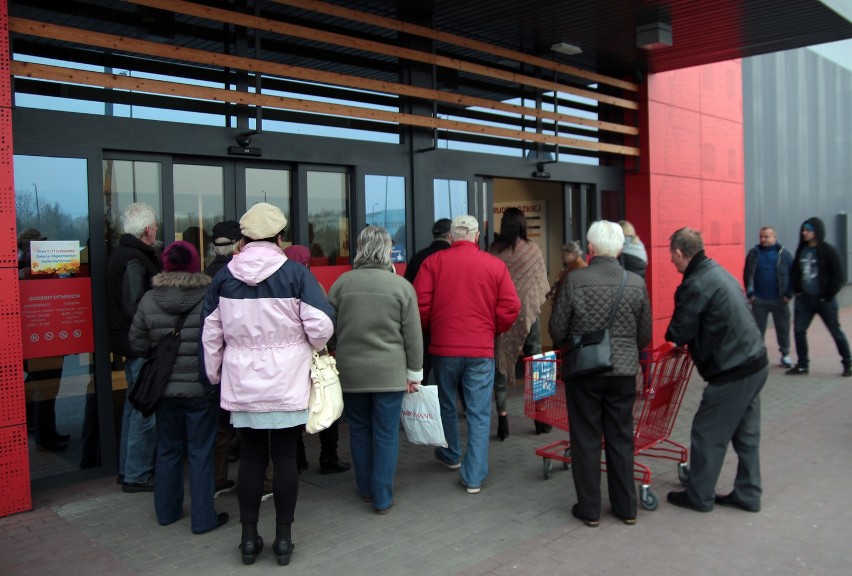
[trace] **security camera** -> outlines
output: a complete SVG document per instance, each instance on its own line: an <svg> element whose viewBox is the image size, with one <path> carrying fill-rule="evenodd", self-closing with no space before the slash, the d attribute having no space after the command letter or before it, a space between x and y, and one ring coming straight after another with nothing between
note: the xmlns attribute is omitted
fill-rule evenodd
<svg viewBox="0 0 852 576"><path fill-rule="evenodd" d="M243 148L249 147L251 143L251 137L261 133L257 129L252 131L244 132L236 135L236 141L239 146Z"/></svg>

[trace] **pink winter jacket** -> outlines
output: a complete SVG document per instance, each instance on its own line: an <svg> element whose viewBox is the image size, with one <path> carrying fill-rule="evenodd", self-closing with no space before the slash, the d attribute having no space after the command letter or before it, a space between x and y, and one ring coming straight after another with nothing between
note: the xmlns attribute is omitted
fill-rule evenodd
<svg viewBox="0 0 852 576"><path fill-rule="evenodd" d="M221 407L230 411L255 412L297 411L307 409L311 383L309 369L313 349L321 349L333 334L335 313L327 301L318 282L305 266L288 259L277 245L268 242L256 241L248 244L214 278L203 304L201 342L203 350L203 370L212 385L221 383Z"/></svg>

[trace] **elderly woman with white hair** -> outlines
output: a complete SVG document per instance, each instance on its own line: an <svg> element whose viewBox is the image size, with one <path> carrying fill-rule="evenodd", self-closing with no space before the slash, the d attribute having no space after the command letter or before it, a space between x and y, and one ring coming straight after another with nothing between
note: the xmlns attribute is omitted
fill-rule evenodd
<svg viewBox="0 0 852 576"><path fill-rule="evenodd" d="M417 297L413 287L408 281L394 273L391 261L392 238L383 227L368 226L359 233L353 270L340 276L330 289L329 301L337 312L336 343L335 350L344 398L344 413L350 429L350 446L357 490L362 500L371 504L377 514L386 514L393 505L393 482L397 463L400 414L404 393L415 391L422 378L422 335Z"/></svg>
<svg viewBox="0 0 852 576"><path fill-rule="evenodd" d="M636 391L636 377L640 372L639 351L651 341L652 323L648 295L643 279L632 272L625 272L617 259L624 243L624 235L620 226L614 222L599 221L592 224L587 234L588 250L591 260L588 267L568 274L555 300L549 327L555 346L564 346L572 337L603 329L608 325L623 280L624 288L614 316L611 332L613 370L594 376L576 378L565 382L572 457L572 473L578 500L571 513L591 528L599 524L601 504L600 483L601 437L605 440L609 495L613 514L629 525L636 524L637 500L633 474L634 457L633 452L632 410Z"/></svg>

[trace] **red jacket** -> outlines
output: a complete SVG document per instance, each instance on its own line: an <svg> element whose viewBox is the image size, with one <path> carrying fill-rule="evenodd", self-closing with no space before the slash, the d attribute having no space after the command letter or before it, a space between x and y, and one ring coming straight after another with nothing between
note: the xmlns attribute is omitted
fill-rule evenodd
<svg viewBox="0 0 852 576"><path fill-rule="evenodd" d="M424 261L414 281L423 329L430 331L431 339L428 353L441 356L483 358L494 358L494 336L508 330L516 320L520 309L520 301L506 265L498 258L480 250L476 244L466 241L455 241L450 248L436 253Z"/></svg>

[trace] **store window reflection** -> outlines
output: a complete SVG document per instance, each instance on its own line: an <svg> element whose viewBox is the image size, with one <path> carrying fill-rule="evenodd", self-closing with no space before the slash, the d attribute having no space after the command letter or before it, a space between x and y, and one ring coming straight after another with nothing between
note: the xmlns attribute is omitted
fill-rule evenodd
<svg viewBox="0 0 852 576"><path fill-rule="evenodd" d="M311 253L310 266L349 265L349 217L348 194L348 177L347 173L311 171L307 171L308 240Z"/></svg>
<svg viewBox="0 0 852 576"><path fill-rule="evenodd" d="M193 244L206 261L212 253L212 227L224 219L224 169L220 166L174 164L174 198L175 212L174 216L175 232L175 240L183 240Z"/></svg>
<svg viewBox="0 0 852 576"><path fill-rule="evenodd" d="M389 233L393 241L392 256L392 262L405 262L407 258L406 253L406 219L405 178L400 176L366 175L365 180L365 205L367 210L366 219L367 224L385 228Z"/></svg>
<svg viewBox="0 0 852 576"><path fill-rule="evenodd" d="M448 218L452 219L460 215L468 214L468 182L463 180L435 179L433 183L434 203L435 210L434 219Z"/></svg>
<svg viewBox="0 0 852 576"><path fill-rule="evenodd" d="M291 197L290 170L246 168L245 173L246 195L246 209L260 202L266 202L272 204L281 209L290 221L292 212ZM285 231L284 245L292 244L292 225L288 225Z"/></svg>
<svg viewBox="0 0 852 576"><path fill-rule="evenodd" d="M24 380L30 452L31 478L39 479L68 473L81 468L100 465L100 448L96 433L97 417L94 381L91 287L89 269L89 222L87 172L87 161L83 159L16 155L14 159L16 224Z"/></svg>

